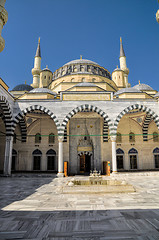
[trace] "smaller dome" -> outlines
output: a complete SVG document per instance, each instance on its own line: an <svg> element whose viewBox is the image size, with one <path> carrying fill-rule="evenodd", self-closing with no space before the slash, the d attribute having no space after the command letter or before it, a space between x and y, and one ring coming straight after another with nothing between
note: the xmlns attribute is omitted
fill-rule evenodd
<svg viewBox="0 0 159 240"><path fill-rule="evenodd" d="M118 68L117 68L113 70L113 72L116 71L124 71L122 69Z"/></svg>
<svg viewBox="0 0 159 240"><path fill-rule="evenodd" d="M125 88L121 89L114 94L115 96L123 93L140 93L141 91L133 87L129 87L131 88Z"/></svg>
<svg viewBox="0 0 159 240"><path fill-rule="evenodd" d="M153 96L155 97L159 97L159 92L158 92Z"/></svg>
<svg viewBox="0 0 159 240"><path fill-rule="evenodd" d="M132 88L135 88L139 90L144 91L153 90L153 88L146 84L140 84L140 83L136 85Z"/></svg>
<svg viewBox="0 0 159 240"><path fill-rule="evenodd" d="M32 93L48 93L54 95L58 95L56 93L47 88L35 88L29 92Z"/></svg>
<svg viewBox="0 0 159 240"><path fill-rule="evenodd" d="M45 68L40 72L47 71L48 71L52 73L52 72L48 67L47 65L46 68Z"/></svg>
<svg viewBox="0 0 159 240"><path fill-rule="evenodd" d="M34 88L32 86L25 84L21 84L16 86L11 90L14 91L30 91Z"/></svg>

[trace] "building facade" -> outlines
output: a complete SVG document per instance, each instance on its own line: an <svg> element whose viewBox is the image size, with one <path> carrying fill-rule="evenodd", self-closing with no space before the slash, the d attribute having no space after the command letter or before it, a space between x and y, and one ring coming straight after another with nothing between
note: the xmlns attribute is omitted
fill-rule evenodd
<svg viewBox="0 0 159 240"><path fill-rule="evenodd" d="M64 162L68 162L68 171L70 175L79 174L86 174L95 169L104 173L104 165L106 161L110 161L112 172L131 170L136 170L159 169L159 93L146 84L140 82L135 86L131 87L128 78L129 70L126 63L126 58L123 47L122 40L120 38L120 68L117 67L111 74L109 71L95 62L81 58L67 63L53 73L48 67L41 69L41 61L40 38L39 40L34 62L34 66L32 70L33 82L31 85L23 84L17 86L9 92L8 87L2 79L0 79L0 153L0 169L6 175L10 175L13 171L57 172L59 176L63 176L64 166Z"/></svg>

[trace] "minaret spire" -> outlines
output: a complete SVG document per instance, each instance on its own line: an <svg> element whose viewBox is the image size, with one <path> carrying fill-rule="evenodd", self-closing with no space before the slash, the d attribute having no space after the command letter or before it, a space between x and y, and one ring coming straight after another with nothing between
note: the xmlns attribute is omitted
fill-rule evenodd
<svg viewBox="0 0 159 240"><path fill-rule="evenodd" d="M131 85L128 83L128 79L129 69L127 68L126 59L125 53L123 48L122 39L120 36L120 55L119 59L120 63L120 69L124 71L124 78L125 86L128 87Z"/></svg>
<svg viewBox="0 0 159 240"><path fill-rule="evenodd" d="M122 38L120 36L120 57L121 57L125 56L125 52L124 51L122 42Z"/></svg>
<svg viewBox="0 0 159 240"><path fill-rule="evenodd" d="M35 57L41 57L41 53L40 44L40 38L39 36L38 43L38 44Z"/></svg>
<svg viewBox="0 0 159 240"><path fill-rule="evenodd" d="M41 64L41 56L40 43L40 39L39 37L38 44L35 57L34 60L34 68L32 70L33 80L33 84L31 84L32 87L37 88L39 87L40 80Z"/></svg>

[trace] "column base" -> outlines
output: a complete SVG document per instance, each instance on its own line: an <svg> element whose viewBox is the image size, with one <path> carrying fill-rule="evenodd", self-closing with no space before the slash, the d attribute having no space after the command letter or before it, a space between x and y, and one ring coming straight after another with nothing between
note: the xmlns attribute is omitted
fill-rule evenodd
<svg viewBox="0 0 159 240"><path fill-rule="evenodd" d="M117 174L118 172L117 171L113 171L112 174Z"/></svg>
<svg viewBox="0 0 159 240"><path fill-rule="evenodd" d="M7 174L3 173L3 177L11 177L11 174Z"/></svg>
<svg viewBox="0 0 159 240"><path fill-rule="evenodd" d="M57 173L57 177L64 177L64 173L59 173L61 172Z"/></svg>

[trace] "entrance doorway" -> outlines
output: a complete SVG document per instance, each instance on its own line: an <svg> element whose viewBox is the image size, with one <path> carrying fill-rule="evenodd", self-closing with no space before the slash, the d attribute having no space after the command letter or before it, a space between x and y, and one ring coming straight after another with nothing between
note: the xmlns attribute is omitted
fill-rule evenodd
<svg viewBox="0 0 159 240"><path fill-rule="evenodd" d="M89 173L91 169L91 156L87 154L84 154L80 156L80 173Z"/></svg>
<svg viewBox="0 0 159 240"><path fill-rule="evenodd" d="M137 169L137 155L130 155L130 169Z"/></svg>
<svg viewBox="0 0 159 240"><path fill-rule="evenodd" d="M123 169L124 168L123 165L123 155L117 155L117 169Z"/></svg>
<svg viewBox="0 0 159 240"><path fill-rule="evenodd" d="M48 172L50 170L55 170L55 156L47 156L47 168Z"/></svg>

